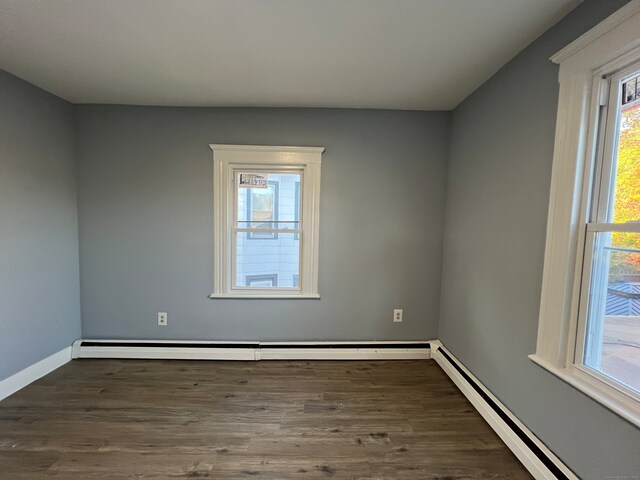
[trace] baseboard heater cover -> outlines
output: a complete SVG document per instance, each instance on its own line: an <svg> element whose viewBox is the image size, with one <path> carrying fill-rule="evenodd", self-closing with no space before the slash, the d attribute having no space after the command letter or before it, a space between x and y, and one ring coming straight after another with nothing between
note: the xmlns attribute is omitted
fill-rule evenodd
<svg viewBox="0 0 640 480"><path fill-rule="evenodd" d="M449 352L442 345L439 341L431 341L431 353L432 357L452 379L474 406L534 477L540 480L578 480L580 479L503 405Z"/></svg>
<svg viewBox="0 0 640 480"><path fill-rule="evenodd" d="M134 340L77 340L73 346L73 358L119 358L217 360L324 360L426 359L430 358L430 344L424 341L344 342L230 342Z"/></svg>

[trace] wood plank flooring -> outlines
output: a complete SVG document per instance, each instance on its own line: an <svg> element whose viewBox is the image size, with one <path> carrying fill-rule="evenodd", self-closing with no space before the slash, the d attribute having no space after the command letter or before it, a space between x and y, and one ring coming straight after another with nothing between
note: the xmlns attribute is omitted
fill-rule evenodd
<svg viewBox="0 0 640 480"><path fill-rule="evenodd" d="M517 479L532 478L441 370L433 361L275 362L140 361L136 360L75 360L0 403L0 479L173 479L177 478L258 479Z"/></svg>

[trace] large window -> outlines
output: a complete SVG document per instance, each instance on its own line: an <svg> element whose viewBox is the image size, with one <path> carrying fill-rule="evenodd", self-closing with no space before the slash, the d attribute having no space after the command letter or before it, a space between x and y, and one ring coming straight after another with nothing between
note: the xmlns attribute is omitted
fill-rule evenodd
<svg viewBox="0 0 640 480"><path fill-rule="evenodd" d="M214 153L214 291L211 297L318 298L317 284L320 165L322 148L302 147L272 147L212 145Z"/></svg>
<svg viewBox="0 0 640 480"><path fill-rule="evenodd" d="M640 2L631 2L616 13L553 56L551 60L560 65L559 78L560 90L552 175L537 346L532 360L636 425L640 425L640 49Z"/></svg>
<svg viewBox="0 0 640 480"><path fill-rule="evenodd" d="M613 386L632 395L640 394L640 81L640 64L635 64L605 79L609 92L600 120L600 141L591 190L588 221L586 225L582 288L577 347L574 361Z"/></svg>

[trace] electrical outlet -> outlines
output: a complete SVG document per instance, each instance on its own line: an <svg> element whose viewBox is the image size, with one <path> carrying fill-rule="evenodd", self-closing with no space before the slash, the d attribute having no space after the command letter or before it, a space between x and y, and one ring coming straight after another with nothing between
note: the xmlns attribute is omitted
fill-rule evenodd
<svg viewBox="0 0 640 480"><path fill-rule="evenodd" d="M160 326L167 326L168 318L168 316L166 312L158 312L158 317L157 324Z"/></svg>
<svg viewBox="0 0 640 480"><path fill-rule="evenodd" d="M394 309L393 316L393 322L400 323L403 321L403 310L401 309Z"/></svg>

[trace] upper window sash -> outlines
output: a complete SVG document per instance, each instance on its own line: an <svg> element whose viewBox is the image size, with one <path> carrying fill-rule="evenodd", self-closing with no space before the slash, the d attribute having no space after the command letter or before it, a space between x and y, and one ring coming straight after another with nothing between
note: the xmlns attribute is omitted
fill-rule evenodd
<svg viewBox="0 0 640 480"><path fill-rule="evenodd" d="M303 170L292 170L288 167L276 167L266 170L252 171L255 173L283 175L292 174L299 177L299 181L295 181L292 218L291 220L280 220L280 181L268 181L269 190L273 186L273 214L271 219L257 220L253 218L253 201L254 188L246 189L246 204L243 210L239 204L239 194L241 190L237 182L238 175L248 173L243 168L231 172L234 191L229 193L235 197L229 200L234 202L234 218L233 231L244 232L252 234L271 234L271 237L257 237L250 235L250 239L276 239L278 233L291 233L300 234L303 228L298 209L301 202L299 198L300 192L296 186L302 181L304 174ZM240 220L240 213L245 213L246 220Z"/></svg>
<svg viewBox="0 0 640 480"><path fill-rule="evenodd" d="M598 127L600 131L598 140L601 144L596 153L596 159L594 169L593 200L590 206L591 210L589 217L591 222L606 223L614 223L613 213L616 184L617 162L620 134L620 114L623 109L640 100L640 89L638 89L638 100L635 94L629 102L625 102L623 97L625 93L624 84L630 77L637 78L640 68L640 63L635 62L602 80L603 90L606 86L606 96L600 101L603 109Z"/></svg>

